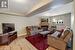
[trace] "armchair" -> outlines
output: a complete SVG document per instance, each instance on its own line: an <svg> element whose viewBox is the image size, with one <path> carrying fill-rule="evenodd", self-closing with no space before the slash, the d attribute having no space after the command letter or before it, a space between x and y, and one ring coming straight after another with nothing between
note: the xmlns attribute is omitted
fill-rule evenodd
<svg viewBox="0 0 75 50"><path fill-rule="evenodd" d="M50 35L48 35L48 45L55 48L55 49L60 50L66 50L67 43L68 41L72 36L72 31L70 30L65 30L63 34L62 32L62 36L61 34L60 38L57 38Z"/></svg>
<svg viewBox="0 0 75 50"><path fill-rule="evenodd" d="M38 26L27 26L26 28L27 36L38 34Z"/></svg>

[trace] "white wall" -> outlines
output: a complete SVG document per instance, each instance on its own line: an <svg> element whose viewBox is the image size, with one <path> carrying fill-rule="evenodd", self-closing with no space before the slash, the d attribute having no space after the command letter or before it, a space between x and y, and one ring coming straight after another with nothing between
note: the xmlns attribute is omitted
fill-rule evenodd
<svg viewBox="0 0 75 50"><path fill-rule="evenodd" d="M32 26L37 25L39 25L39 19L36 17L26 17L14 16L8 15L0 14L0 33L2 33L2 27L1 23L14 23L15 24L15 28L18 32L18 36L22 35L26 35L25 30L26 25L27 26L34 25Z"/></svg>
<svg viewBox="0 0 75 50"><path fill-rule="evenodd" d="M62 20L63 22L63 24L54 24L57 26L57 30L59 30L64 29L67 25L70 29L71 27L71 13L67 13L67 14L58 15L50 17L51 19L50 20L52 24L54 18L55 20L59 21L57 20Z"/></svg>

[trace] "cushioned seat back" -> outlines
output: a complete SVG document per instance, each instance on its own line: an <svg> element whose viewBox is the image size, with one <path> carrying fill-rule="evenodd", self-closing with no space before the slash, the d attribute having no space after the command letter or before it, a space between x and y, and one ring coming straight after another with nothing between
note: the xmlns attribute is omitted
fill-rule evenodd
<svg viewBox="0 0 75 50"><path fill-rule="evenodd" d="M72 35L72 31L70 30L65 30L62 34L60 38L62 39L66 42L70 39Z"/></svg>
<svg viewBox="0 0 75 50"><path fill-rule="evenodd" d="M65 42L69 42L67 41L72 37L73 33L71 29L70 32L68 34L64 39Z"/></svg>
<svg viewBox="0 0 75 50"><path fill-rule="evenodd" d="M60 37L60 38L64 39L67 35L69 32L68 30L65 30Z"/></svg>

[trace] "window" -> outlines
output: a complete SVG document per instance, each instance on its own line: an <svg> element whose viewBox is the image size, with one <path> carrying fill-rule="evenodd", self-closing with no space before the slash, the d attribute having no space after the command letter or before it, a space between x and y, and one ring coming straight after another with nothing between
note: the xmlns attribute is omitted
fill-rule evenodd
<svg viewBox="0 0 75 50"><path fill-rule="evenodd" d="M0 8L8 8L8 0L0 0Z"/></svg>

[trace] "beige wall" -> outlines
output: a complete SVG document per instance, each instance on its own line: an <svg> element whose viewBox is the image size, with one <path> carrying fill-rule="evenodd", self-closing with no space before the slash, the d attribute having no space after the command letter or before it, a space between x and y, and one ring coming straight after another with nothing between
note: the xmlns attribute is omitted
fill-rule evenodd
<svg viewBox="0 0 75 50"><path fill-rule="evenodd" d="M40 24L39 23L39 19L36 17L24 17L16 16L6 15L0 14L0 33L2 33L2 27L1 23L14 23L15 24L15 28L18 32L18 36L22 35L26 35L25 30L26 25L27 26L34 25L32 26Z"/></svg>

